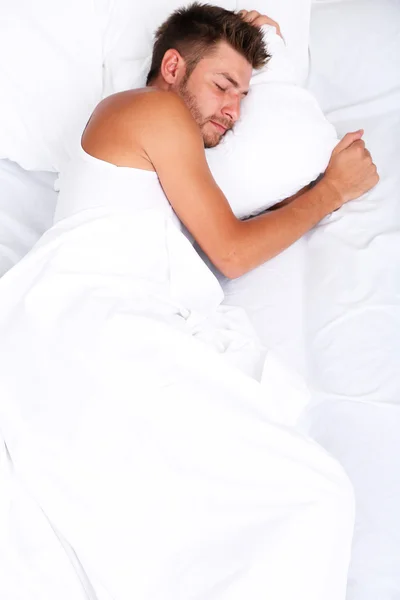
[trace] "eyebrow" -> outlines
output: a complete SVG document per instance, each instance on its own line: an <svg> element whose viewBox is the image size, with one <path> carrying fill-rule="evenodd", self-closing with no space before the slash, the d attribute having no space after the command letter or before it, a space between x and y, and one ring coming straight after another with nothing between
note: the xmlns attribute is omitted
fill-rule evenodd
<svg viewBox="0 0 400 600"><path fill-rule="evenodd" d="M240 86L238 82L229 75L229 73L223 72L221 73L217 73L217 75L221 75L225 77L236 89L240 88ZM247 95L249 90L247 90L242 93L246 96Z"/></svg>

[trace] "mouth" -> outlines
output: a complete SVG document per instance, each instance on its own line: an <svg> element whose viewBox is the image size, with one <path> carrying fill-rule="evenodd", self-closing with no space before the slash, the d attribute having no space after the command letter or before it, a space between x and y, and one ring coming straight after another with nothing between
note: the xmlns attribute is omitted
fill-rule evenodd
<svg viewBox="0 0 400 600"><path fill-rule="evenodd" d="M220 124L214 121L210 121L212 125L216 128L219 133L224 134L226 133L227 129L227 128Z"/></svg>

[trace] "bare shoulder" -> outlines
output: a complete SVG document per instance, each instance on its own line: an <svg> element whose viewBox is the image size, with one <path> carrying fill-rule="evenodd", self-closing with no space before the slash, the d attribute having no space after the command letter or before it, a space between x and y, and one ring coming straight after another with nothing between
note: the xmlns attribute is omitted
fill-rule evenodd
<svg viewBox="0 0 400 600"><path fill-rule="evenodd" d="M129 118L134 119L145 114L149 114L154 110L162 110L163 112L174 111L178 111L187 112L186 106L182 99L175 93L154 88L149 87L133 90L129 90L111 95L100 102L94 111L91 120L97 120L103 117L114 117L116 120Z"/></svg>
<svg viewBox="0 0 400 600"><path fill-rule="evenodd" d="M176 93L149 88L145 88L138 90L131 90L115 94L103 100L95 109L87 125L82 137L82 145L85 151L99 158L120 166L129 166L154 170L149 152L155 144L170 143L183 135L191 137L200 137L200 132L183 100Z"/></svg>

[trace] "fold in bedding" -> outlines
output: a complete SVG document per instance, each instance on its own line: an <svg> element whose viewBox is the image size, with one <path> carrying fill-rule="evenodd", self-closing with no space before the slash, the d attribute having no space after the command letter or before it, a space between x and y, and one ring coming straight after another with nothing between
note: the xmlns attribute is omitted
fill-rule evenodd
<svg viewBox="0 0 400 600"><path fill-rule="evenodd" d="M45 230L51 226L56 202L56 193L53 188L55 177L53 173L39 172L28 172L9 160L0 160L0 277L22 258L33 246Z"/></svg>

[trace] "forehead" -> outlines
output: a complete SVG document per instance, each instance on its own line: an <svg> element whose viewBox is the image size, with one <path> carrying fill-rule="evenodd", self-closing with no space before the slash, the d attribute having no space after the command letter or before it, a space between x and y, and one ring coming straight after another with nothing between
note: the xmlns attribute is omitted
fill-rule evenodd
<svg viewBox="0 0 400 600"><path fill-rule="evenodd" d="M225 42L220 42L215 47L212 52L208 54L202 59L198 65L202 69L215 73L229 73L229 75L244 87L248 87L252 72L252 66L245 58Z"/></svg>

